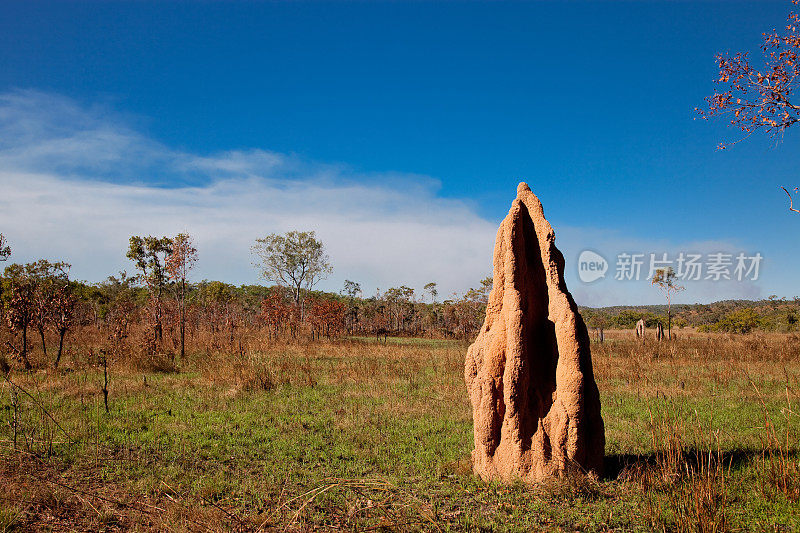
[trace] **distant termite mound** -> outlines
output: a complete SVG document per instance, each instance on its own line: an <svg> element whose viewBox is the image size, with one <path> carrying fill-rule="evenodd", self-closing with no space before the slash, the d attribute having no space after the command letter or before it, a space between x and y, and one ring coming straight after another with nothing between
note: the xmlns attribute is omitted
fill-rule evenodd
<svg viewBox="0 0 800 533"><path fill-rule="evenodd" d="M636 329L636 334L637 338L644 339L645 333L645 323L643 318L638 320L635 327Z"/></svg>
<svg viewBox="0 0 800 533"><path fill-rule="evenodd" d="M564 258L556 247L553 229L544 217L541 203L525 183L520 183L511 209L498 230L494 251L493 289L490 295L484 324L476 340L468 349L465 366L465 379L473 410L474 431L473 470L483 479L536 481L570 472L601 473L605 442L598 389L594 380L588 331L564 282Z"/></svg>

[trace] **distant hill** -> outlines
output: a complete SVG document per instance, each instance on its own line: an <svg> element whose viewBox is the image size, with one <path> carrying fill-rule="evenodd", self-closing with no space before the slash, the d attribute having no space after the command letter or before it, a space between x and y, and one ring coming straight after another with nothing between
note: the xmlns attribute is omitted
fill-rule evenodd
<svg viewBox="0 0 800 533"><path fill-rule="evenodd" d="M772 331L795 331L800 329L800 299L771 298L763 300L724 300L707 304L676 304L672 306L672 325L678 328L688 326L705 328L710 330L735 331L757 329ZM659 322L666 326L667 304L657 305L593 307L579 307L580 311L589 327L606 327L633 328L639 319L644 318L649 328Z"/></svg>

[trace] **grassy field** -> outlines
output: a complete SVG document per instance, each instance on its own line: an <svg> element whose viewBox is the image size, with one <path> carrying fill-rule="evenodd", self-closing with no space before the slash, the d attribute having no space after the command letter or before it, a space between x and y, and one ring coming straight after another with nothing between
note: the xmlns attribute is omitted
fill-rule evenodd
<svg viewBox="0 0 800 533"><path fill-rule="evenodd" d="M468 458L472 445L471 412L462 378L465 345L459 342L403 339L381 344L369 338L309 343L268 343L253 332L234 350L197 350L180 364L180 372L155 372L125 356L109 357L108 413L102 400L103 370L87 336L87 348L71 352L63 370L12 371L0 386L0 504L0 531L146 530L175 531L331 530L530 531L800 531L800 470L798 465L800 337L780 334L737 336L680 332L680 339L671 343L637 342L630 331L611 331L602 345L593 343L593 356L606 430L606 474L601 480L570 478L535 486L486 484L473 478Z"/></svg>

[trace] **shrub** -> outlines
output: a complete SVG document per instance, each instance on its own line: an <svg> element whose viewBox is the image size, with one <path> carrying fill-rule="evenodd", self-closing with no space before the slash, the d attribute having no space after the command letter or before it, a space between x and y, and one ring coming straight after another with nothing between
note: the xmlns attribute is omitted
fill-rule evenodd
<svg viewBox="0 0 800 533"><path fill-rule="evenodd" d="M723 332L744 334L764 325L763 319L752 309L740 309L729 313L714 324L708 324L700 326L699 331L714 332Z"/></svg>

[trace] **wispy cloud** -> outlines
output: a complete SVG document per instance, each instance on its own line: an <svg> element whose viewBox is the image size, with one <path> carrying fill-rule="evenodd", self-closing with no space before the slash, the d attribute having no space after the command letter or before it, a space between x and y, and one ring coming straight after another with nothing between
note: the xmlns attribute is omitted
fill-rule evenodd
<svg viewBox="0 0 800 533"><path fill-rule="evenodd" d="M198 155L175 151L140 134L106 108L83 108L65 98L31 91L0 95L0 179L3 191L0 201L2 229L14 243L15 261L47 257L71 261L74 276L94 281L131 266L123 256L130 234L173 234L184 230L196 236L201 258L195 276L240 283L257 281L256 272L251 264L250 245L261 235L294 229L315 230L325 243L336 272L325 285L335 291L346 277L359 281L369 290L403 284L419 287L430 281L440 282L442 293L465 290L491 271L491 249L496 227L462 202L437 197L435 180L399 174L361 174L341 165L318 164L261 149ZM155 183L133 178L143 169L156 178Z"/></svg>
<svg viewBox="0 0 800 533"><path fill-rule="evenodd" d="M32 91L19 91L0 95L0 228L14 244L14 261L28 261L43 257L71 262L74 277L96 282L120 270L133 268L124 256L129 236L137 234L173 235L184 230L195 236L201 257L194 276L244 284L258 280L249 249L258 236L295 229L316 231L325 244L335 269L322 288L338 290L346 278L361 282L367 292L403 284L418 288L431 281L439 282L441 295L465 291L491 272L491 255L497 224L478 215L469 203L437 196L438 181L426 176L392 173L364 173L339 164L323 164L267 150L253 149L199 155L170 148L144 135L133 120L104 105L84 106L62 96ZM690 243L686 245L631 240L619 233L587 228L556 228L559 244L567 259L567 282L580 304L593 305L657 302L660 296L644 282L614 283L612 279L585 286L577 280L575 263L578 253L588 246L604 253L613 266L614 254L624 250L659 251L732 248L727 243ZM698 284L687 301L758 296L756 284Z"/></svg>

